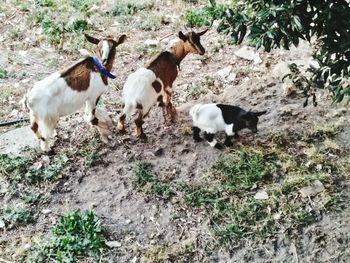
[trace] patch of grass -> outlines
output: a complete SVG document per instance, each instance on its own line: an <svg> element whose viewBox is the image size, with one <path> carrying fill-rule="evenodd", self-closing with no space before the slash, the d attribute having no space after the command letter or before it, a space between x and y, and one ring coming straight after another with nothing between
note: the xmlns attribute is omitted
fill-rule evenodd
<svg viewBox="0 0 350 263"><path fill-rule="evenodd" d="M95 3L96 3L96 0L71 0L71 4L76 10L81 11L87 12L90 7Z"/></svg>
<svg viewBox="0 0 350 263"><path fill-rule="evenodd" d="M23 207L14 207L12 208L6 208L1 211L0 216L0 220L4 223L7 228L12 228L17 225L29 223L33 221L33 218L31 212L27 209Z"/></svg>
<svg viewBox="0 0 350 263"><path fill-rule="evenodd" d="M83 157L84 163L85 168L90 168L95 166L101 162L101 154L100 152L103 146L105 145L96 139L94 139L83 145L80 148L77 152L79 156Z"/></svg>
<svg viewBox="0 0 350 263"><path fill-rule="evenodd" d="M243 238L264 239L276 235L281 227L295 231L320 219L324 213L336 210L342 205L341 192L342 188L339 182L343 181L350 168L346 161L334 160L333 154L329 155L329 148L335 149L339 155L342 151L326 140L326 151L320 150L316 152L323 158L314 159L314 154L307 154L307 150L318 145L323 145L324 137L319 135L310 145L307 136L308 132L298 133L289 131L256 141L249 146L237 145L235 150L218 159L211 169L205 180L198 184L194 185L182 182L173 183L167 182L165 188L173 194L167 198L169 199L176 195L184 205L206 211L213 232L219 245L229 245ZM139 174L141 189L147 193L154 194L150 189L159 182L154 176L149 165L141 165L142 169L137 170ZM326 189L307 198L301 196L299 190L307 186L312 187L318 179ZM266 197L258 197L258 192L264 192ZM297 138L298 143L290 143Z"/></svg>
<svg viewBox="0 0 350 263"><path fill-rule="evenodd" d="M154 182L155 180L152 169L152 164L148 162L144 161L137 162L133 170L134 181L135 183L138 187L142 187L146 185L148 183Z"/></svg>
<svg viewBox="0 0 350 263"><path fill-rule="evenodd" d="M153 263L172 262L184 263L189 262L195 262L193 257L195 248L194 240L188 239L174 244L164 245L159 245L153 246L149 248L142 254L144 255L141 260L141 262L151 262Z"/></svg>
<svg viewBox="0 0 350 263"><path fill-rule="evenodd" d="M21 199L26 203L31 204L37 203L36 202L39 200L40 196L40 195L34 192L29 191L25 191L20 194Z"/></svg>
<svg viewBox="0 0 350 263"><path fill-rule="evenodd" d="M55 5L55 1L53 0L36 0L36 2L39 6L44 7L54 7Z"/></svg>
<svg viewBox="0 0 350 263"><path fill-rule="evenodd" d="M155 15L151 15L148 13L144 13L141 17L140 21L136 23L137 28L141 29L139 30L151 31L155 31L160 29L162 21L163 21L163 16Z"/></svg>
<svg viewBox="0 0 350 263"><path fill-rule="evenodd" d="M0 79L4 79L8 78L9 75L7 70L0 68Z"/></svg>
<svg viewBox="0 0 350 263"><path fill-rule="evenodd" d="M225 182L225 188L229 189L236 192L248 190L263 179L270 177L272 173L276 170L276 163L274 162L277 158L273 154L269 155L265 155L259 151L249 151L241 150L238 156L234 155L228 160L222 159L217 162L213 167L213 171L216 176L221 178L222 181Z"/></svg>
<svg viewBox="0 0 350 263"><path fill-rule="evenodd" d="M202 8L198 9L194 9L186 10L183 16L185 21L188 26L193 27L197 27L206 26L210 25L212 19L218 18L227 8L227 5L217 4L214 6L206 6Z"/></svg>
<svg viewBox="0 0 350 263"><path fill-rule="evenodd" d="M77 257L90 257L98 260L103 252L104 242L103 243L105 231L101 221L96 214L91 211L80 212L79 210L74 212L65 214L59 220L52 230L52 238L43 241L32 248L28 258L29 262L76 262Z"/></svg>
<svg viewBox="0 0 350 263"><path fill-rule="evenodd" d="M25 157L14 157L7 155L2 154L0 157L0 173L8 178L11 182L24 182L30 184L37 184L57 177L60 173L66 166L68 162L68 157L63 154L55 157L49 165L44 165L39 163L35 163L32 159Z"/></svg>
<svg viewBox="0 0 350 263"><path fill-rule="evenodd" d="M133 175L135 184L138 188L142 189L147 193L161 198L168 199L175 195L175 191L172 186L165 182L159 181L155 176L153 172L153 165L150 163L145 161L141 161L136 163L133 170Z"/></svg>
<svg viewBox="0 0 350 263"><path fill-rule="evenodd" d="M118 1L112 8L111 14L114 16L126 16L133 15L140 11L145 10L143 11L151 10L154 6L154 2L152 1L146 1L141 4L139 2L133 1Z"/></svg>

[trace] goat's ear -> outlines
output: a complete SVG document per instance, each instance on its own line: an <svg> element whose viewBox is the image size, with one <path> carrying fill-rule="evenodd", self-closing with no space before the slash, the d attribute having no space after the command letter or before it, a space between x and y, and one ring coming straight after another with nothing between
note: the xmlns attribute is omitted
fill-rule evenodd
<svg viewBox="0 0 350 263"><path fill-rule="evenodd" d="M100 40L91 36L87 34L85 34L85 39L86 37L87 41L91 42L89 43L97 44L101 41Z"/></svg>
<svg viewBox="0 0 350 263"><path fill-rule="evenodd" d="M209 29L208 27L207 29L206 29L202 31L197 33L197 35L201 36L206 33Z"/></svg>
<svg viewBox="0 0 350 263"><path fill-rule="evenodd" d="M119 41L114 41L114 44L117 46L125 42L125 41L127 37L124 33L123 35L121 35L118 40Z"/></svg>
<svg viewBox="0 0 350 263"><path fill-rule="evenodd" d="M254 114L258 117L262 115L267 113L267 111L262 111L260 112L254 112Z"/></svg>
<svg viewBox="0 0 350 263"><path fill-rule="evenodd" d="M188 40L188 38L184 33L183 35L182 30L181 32L180 30L178 35L180 39L184 41L184 42Z"/></svg>

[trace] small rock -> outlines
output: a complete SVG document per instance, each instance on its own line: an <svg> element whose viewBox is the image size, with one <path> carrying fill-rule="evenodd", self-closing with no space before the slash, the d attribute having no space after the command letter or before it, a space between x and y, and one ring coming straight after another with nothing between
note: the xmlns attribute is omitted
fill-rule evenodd
<svg viewBox="0 0 350 263"><path fill-rule="evenodd" d="M231 64L230 66L228 66L222 69L217 72L216 71L216 75L222 79L224 79L228 76L229 76L230 73L232 69L232 68Z"/></svg>
<svg viewBox="0 0 350 263"><path fill-rule="evenodd" d="M137 263L138 262L138 258L135 256L131 261L131 263Z"/></svg>
<svg viewBox="0 0 350 263"><path fill-rule="evenodd" d="M279 220L281 217L281 212L277 212L279 213L275 213L273 216L273 217L275 220Z"/></svg>
<svg viewBox="0 0 350 263"><path fill-rule="evenodd" d="M122 244L120 242L116 241L109 241L105 242L106 245L111 248L121 247Z"/></svg>
<svg viewBox="0 0 350 263"><path fill-rule="evenodd" d="M152 47L156 47L159 43L159 41L154 39L147 39L144 43L144 45Z"/></svg>
<svg viewBox="0 0 350 263"><path fill-rule="evenodd" d="M32 148L36 148L38 145L38 143L29 127L30 126L25 126L25 127L14 129L1 135L0 136L0 153L5 154L9 154L20 155L22 149L27 147Z"/></svg>
<svg viewBox="0 0 350 263"><path fill-rule="evenodd" d="M5 223L1 218L0 221L0 229L5 227Z"/></svg>
<svg viewBox="0 0 350 263"><path fill-rule="evenodd" d="M281 81L284 76L290 73L290 70L288 66L288 63L284 61L280 61L282 62L277 63L273 68L271 72L272 77L273 77Z"/></svg>
<svg viewBox="0 0 350 263"><path fill-rule="evenodd" d="M254 199L259 200L265 200L269 198L269 197L266 191L263 190L258 192L254 195Z"/></svg>
<svg viewBox="0 0 350 263"><path fill-rule="evenodd" d="M164 155L164 151L165 152L163 148L161 148L157 149L154 153L154 155L158 157Z"/></svg>
<svg viewBox="0 0 350 263"><path fill-rule="evenodd" d="M129 224L133 221L129 219L128 219L124 222L127 224Z"/></svg>
<svg viewBox="0 0 350 263"><path fill-rule="evenodd" d="M312 185L305 187L301 188L299 191L302 197L312 197L325 190L325 189L322 183L318 180L317 180L313 182Z"/></svg>
<svg viewBox="0 0 350 263"><path fill-rule="evenodd" d="M234 52L235 55L241 58L255 62L253 63L255 64L260 64L262 61L258 53L253 50L255 49L245 46L244 46L238 50Z"/></svg>
<svg viewBox="0 0 350 263"><path fill-rule="evenodd" d="M44 209L43 208L42 213L46 215L47 214L51 213L53 211L49 209Z"/></svg>
<svg viewBox="0 0 350 263"><path fill-rule="evenodd" d="M231 82L235 80L236 78L236 73L230 73L227 78L227 80Z"/></svg>

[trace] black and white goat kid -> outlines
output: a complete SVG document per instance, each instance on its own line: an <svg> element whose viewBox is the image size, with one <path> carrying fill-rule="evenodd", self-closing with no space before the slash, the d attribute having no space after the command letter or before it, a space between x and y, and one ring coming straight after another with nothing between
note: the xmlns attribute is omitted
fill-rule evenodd
<svg viewBox="0 0 350 263"><path fill-rule="evenodd" d="M258 117L266 113L266 111L258 112L246 111L237 106L221 104L197 104L190 109L190 114L193 121L193 139L197 142L201 141L200 132L203 129L205 138L212 147L221 149L222 145L218 143L214 138L215 134L220 131L225 131L226 137L224 144L228 147L233 145L232 138L239 138L238 132L243 129L247 128L255 134L257 131Z"/></svg>

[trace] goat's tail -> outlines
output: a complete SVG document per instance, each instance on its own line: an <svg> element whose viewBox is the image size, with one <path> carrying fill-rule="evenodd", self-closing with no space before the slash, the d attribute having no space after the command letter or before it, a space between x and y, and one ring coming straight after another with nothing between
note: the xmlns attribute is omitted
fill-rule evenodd
<svg viewBox="0 0 350 263"><path fill-rule="evenodd" d="M195 105L191 108L189 113L193 120L197 119L197 116L200 109L202 105L203 104L197 104Z"/></svg>

